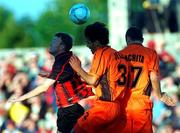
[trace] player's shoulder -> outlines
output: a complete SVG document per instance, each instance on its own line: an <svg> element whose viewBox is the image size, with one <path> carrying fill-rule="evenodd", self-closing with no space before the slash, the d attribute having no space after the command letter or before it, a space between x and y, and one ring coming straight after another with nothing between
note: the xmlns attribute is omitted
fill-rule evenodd
<svg viewBox="0 0 180 133"><path fill-rule="evenodd" d="M149 48L145 46L143 46L145 50L146 48L147 51L154 52L155 52L155 50L151 48Z"/></svg>
<svg viewBox="0 0 180 133"><path fill-rule="evenodd" d="M116 50L110 46L107 46L102 49L109 52L117 52L117 50Z"/></svg>
<svg viewBox="0 0 180 133"><path fill-rule="evenodd" d="M156 50L146 47L144 47L145 51L143 52L146 52L148 54L157 55L157 54Z"/></svg>
<svg viewBox="0 0 180 133"><path fill-rule="evenodd" d="M113 53L119 52L113 48L109 46L108 45L106 52L110 54L115 54Z"/></svg>
<svg viewBox="0 0 180 133"><path fill-rule="evenodd" d="M95 51L96 55L110 56L109 55L116 53L114 52L118 52L117 51L109 46L105 46L107 47L104 47L97 49L96 53Z"/></svg>

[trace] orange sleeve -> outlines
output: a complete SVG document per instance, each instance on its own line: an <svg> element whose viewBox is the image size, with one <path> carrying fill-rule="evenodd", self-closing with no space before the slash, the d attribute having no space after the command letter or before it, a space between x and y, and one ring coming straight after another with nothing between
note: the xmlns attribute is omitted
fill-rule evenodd
<svg viewBox="0 0 180 133"><path fill-rule="evenodd" d="M151 60L148 67L149 71L152 71L158 74L159 74L159 58L156 52L157 51L153 51L152 59Z"/></svg>

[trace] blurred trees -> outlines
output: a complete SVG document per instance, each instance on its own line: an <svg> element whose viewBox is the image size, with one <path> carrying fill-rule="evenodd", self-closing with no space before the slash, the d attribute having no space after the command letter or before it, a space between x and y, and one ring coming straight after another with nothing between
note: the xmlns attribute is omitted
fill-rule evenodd
<svg viewBox="0 0 180 133"><path fill-rule="evenodd" d="M57 32L65 32L69 33L74 36L75 41L75 45L83 45L84 41L83 40L84 37L83 32L84 28L87 24L92 23L96 21L100 21L106 23L107 25L107 0L100 1L94 0L85 0L87 1L81 0L54 0L51 4L50 2L48 6L46 9L40 16L37 20L32 20L32 19L28 17L24 17L17 21L11 12L1 7L0 8L0 48L5 48L26 47L48 47L53 35ZM79 3L80 2L81 2L88 6L91 12L91 15L87 23L86 23L82 25L77 25L71 22L69 18L69 10L73 4Z"/></svg>
<svg viewBox="0 0 180 133"><path fill-rule="evenodd" d="M11 47L15 47L21 44L20 43L22 40L23 42L24 35L24 31L18 24L15 20L15 19L12 13L2 8L0 8L0 17L1 15L0 20L0 48L4 48L5 47L9 48Z"/></svg>

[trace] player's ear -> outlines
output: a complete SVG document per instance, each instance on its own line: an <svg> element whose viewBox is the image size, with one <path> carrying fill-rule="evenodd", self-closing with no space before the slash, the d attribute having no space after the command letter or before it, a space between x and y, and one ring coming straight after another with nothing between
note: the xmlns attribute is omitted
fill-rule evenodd
<svg viewBox="0 0 180 133"><path fill-rule="evenodd" d="M93 41L93 45L96 47L102 46L102 45L97 39L94 43Z"/></svg>
<svg viewBox="0 0 180 133"><path fill-rule="evenodd" d="M131 43L131 38L127 36L124 38L126 39L126 43L129 44L130 41Z"/></svg>
<svg viewBox="0 0 180 133"><path fill-rule="evenodd" d="M64 51L66 50L66 48L64 44L60 45L59 46L59 50Z"/></svg>

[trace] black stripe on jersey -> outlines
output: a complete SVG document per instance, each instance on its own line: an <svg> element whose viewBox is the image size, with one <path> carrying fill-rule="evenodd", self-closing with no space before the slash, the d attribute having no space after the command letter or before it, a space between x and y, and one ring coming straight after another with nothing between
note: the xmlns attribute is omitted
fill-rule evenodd
<svg viewBox="0 0 180 133"><path fill-rule="evenodd" d="M143 94L144 95L150 96L151 94L152 89L152 85L150 81L149 81L147 85L147 87L145 87Z"/></svg>
<svg viewBox="0 0 180 133"><path fill-rule="evenodd" d="M79 95L77 95L77 94L79 90L77 87L78 83L79 84L81 83L77 81L79 80L72 80L71 83L72 87L74 91L74 96L72 96L72 98Z"/></svg>
<svg viewBox="0 0 180 133"><path fill-rule="evenodd" d="M71 82L71 86L72 84L74 91L74 95L73 93L72 99L75 97L83 98L87 96L86 94L85 96L80 93L82 91L86 91L87 93L87 90L86 89L82 89L84 88L83 83L77 80L72 80ZM81 87L76 86L78 85Z"/></svg>
<svg viewBox="0 0 180 133"><path fill-rule="evenodd" d="M99 68L100 62L103 54L106 49L108 49L108 47L104 49L103 50L99 59L99 63L96 71L96 74Z"/></svg>
<svg viewBox="0 0 180 133"><path fill-rule="evenodd" d="M77 93L75 94L79 97L82 98L86 97L88 92L87 89L83 89L84 87L85 86L81 86L79 89L79 92ZM86 91L86 94L84 95L80 93L82 90L85 94Z"/></svg>
<svg viewBox="0 0 180 133"><path fill-rule="evenodd" d="M107 77L108 72L107 71L109 70L106 69L105 75L104 73L103 75L100 79L99 84L100 82L102 95L100 98L100 100L109 101L111 101L112 95L111 97L110 85L107 83L109 83Z"/></svg>

